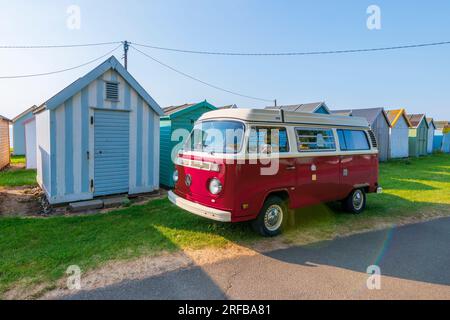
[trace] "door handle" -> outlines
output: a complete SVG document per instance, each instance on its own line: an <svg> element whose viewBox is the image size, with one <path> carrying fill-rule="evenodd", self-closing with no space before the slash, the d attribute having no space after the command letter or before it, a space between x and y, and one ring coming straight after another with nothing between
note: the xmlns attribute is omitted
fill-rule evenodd
<svg viewBox="0 0 450 320"><path fill-rule="evenodd" d="M296 167L294 166L289 166L285 168L287 169L285 170L290 170L291 171L296 169Z"/></svg>

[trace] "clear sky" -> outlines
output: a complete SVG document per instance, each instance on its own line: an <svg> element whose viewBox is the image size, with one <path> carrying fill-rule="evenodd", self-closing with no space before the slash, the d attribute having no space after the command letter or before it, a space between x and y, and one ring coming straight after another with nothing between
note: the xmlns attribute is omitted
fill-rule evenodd
<svg viewBox="0 0 450 320"><path fill-rule="evenodd" d="M0 0L0 45L27 45L81 43L128 40L160 46L213 51L309 51L375 47L450 40L450 1L352 0L344 1L206 0L122 1L46 0L36 1ZM204 56L182 54L145 49L151 55L174 67L210 83L249 95L270 99L277 99L279 104L289 104L324 101L333 109L377 107L394 108L404 107L411 113L425 112L436 119L450 119L450 46L356 54L288 57L250 57ZM162 107L207 99L214 105L237 104L241 107L264 107L266 103L234 96L196 83L158 65L130 49L129 70ZM102 55L114 46L92 48L29 50L0 50L0 76L45 72L75 66ZM0 81L0 114L11 118L33 104L40 104L101 62L69 72L46 77ZM369 30L366 25L368 5L377 4L381 10L381 30ZM72 30L67 27L67 7L77 4L81 10L81 29ZM122 52L116 51L116 57L120 58Z"/></svg>

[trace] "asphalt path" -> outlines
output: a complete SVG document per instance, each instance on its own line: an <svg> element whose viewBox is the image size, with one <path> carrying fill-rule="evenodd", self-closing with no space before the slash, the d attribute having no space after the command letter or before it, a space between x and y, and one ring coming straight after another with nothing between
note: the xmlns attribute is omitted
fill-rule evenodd
<svg viewBox="0 0 450 320"><path fill-rule="evenodd" d="M140 280L133 280L89 291L82 291L63 299L186 299L190 300L227 299L450 299L450 217L432 221L350 236L306 246L298 246L250 256L239 257L204 266L195 266ZM373 275L373 271L381 273L380 278Z"/></svg>

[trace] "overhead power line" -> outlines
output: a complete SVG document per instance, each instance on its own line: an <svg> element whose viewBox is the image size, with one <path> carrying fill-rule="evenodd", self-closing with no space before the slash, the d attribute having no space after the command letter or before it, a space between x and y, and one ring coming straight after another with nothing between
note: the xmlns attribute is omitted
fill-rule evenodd
<svg viewBox="0 0 450 320"><path fill-rule="evenodd" d="M110 55L120 47L122 46L121 44L112 50L111 50L99 57L77 66L72 67L54 71L49 72L32 74L18 75L0 76L0 79L10 79L27 78L52 75L65 72L77 69L86 66L106 57L106 56Z"/></svg>
<svg viewBox="0 0 450 320"><path fill-rule="evenodd" d="M63 48L67 48L88 47L103 46L117 44L123 43L121 41L117 41L115 42L102 42L98 43L76 44L72 44L50 45L0 45L0 49L48 49Z"/></svg>
<svg viewBox="0 0 450 320"><path fill-rule="evenodd" d="M204 51L190 50L174 48L162 47L145 44L133 43L136 46L159 50L190 54L213 55L238 56L294 56L317 55L323 55L340 54L353 53L372 52L381 51L396 50L418 48L436 46L449 45L450 41L444 41L442 42L438 42L415 44L395 46L382 47L374 48L352 49L338 50L316 51L294 52L228 52L208 51Z"/></svg>
<svg viewBox="0 0 450 320"><path fill-rule="evenodd" d="M157 63L171 70L192 80L196 81L205 85L213 88L217 90L223 91L234 95L246 98L260 101L273 103L274 100L271 100L247 95L226 89L220 87L209 83L192 76L170 66L142 51L131 45L131 49L132 48L143 55Z"/></svg>

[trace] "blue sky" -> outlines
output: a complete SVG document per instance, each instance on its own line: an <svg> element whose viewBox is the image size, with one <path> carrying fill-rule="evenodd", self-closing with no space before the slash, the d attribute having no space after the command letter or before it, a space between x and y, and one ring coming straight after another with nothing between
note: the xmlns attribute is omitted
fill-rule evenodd
<svg viewBox="0 0 450 320"><path fill-rule="evenodd" d="M214 51L307 51L375 47L449 40L450 22L450 2L446 0L427 2L365 0L343 1L194 0L146 1L83 1L79 0L61 1L12 1L0 0L0 45L16 45L83 43L127 40L161 46ZM176 68L210 83L249 95L278 100L278 104L288 104L324 101L333 109L377 107L393 108L404 107L411 113L425 112L436 119L450 119L450 45L420 49L356 54L289 57L230 57L181 54L145 49L149 54ZM222 105L235 103L242 107L263 107L267 103L234 96L205 86L183 77L130 50L129 70L162 107L207 99L211 104ZM0 50L0 76L51 71L80 64L106 53L112 46L90 48L37 50ZM40 104L99 63L62 74L37 78L10 80L0 80L1 105L0 113L11 118L33 104ZM370 30L366 27L367 7L374 4L381 8L381 30ZM69 30L66 25L68 15L66 11L69 5L78 5L81 10L81 30ZM117 51L116 56L120 58L121 52Z"/></svg>

